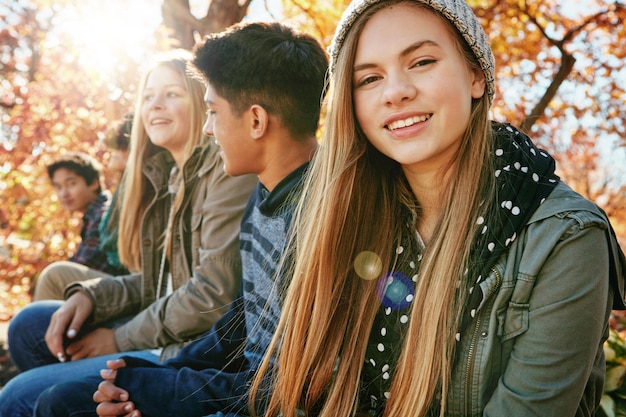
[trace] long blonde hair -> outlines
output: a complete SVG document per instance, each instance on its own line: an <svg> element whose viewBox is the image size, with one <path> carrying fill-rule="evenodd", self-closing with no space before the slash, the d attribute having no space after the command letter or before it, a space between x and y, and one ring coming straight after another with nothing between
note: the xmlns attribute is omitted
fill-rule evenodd
<svg viewBox="0 0 626 417"><path fill-rule="evenodd" d="M190 128L184 151L184 162L188 159L194 148L206 139L202 130L206 107L204 100L205 85L187 72L187 64L191 58L190 52L181 50L175 50L159 56L152 65L143 75L138 88L135 106L133 125L130 141L130 150L128 160L120 186L120 193L122 197L118 241L118 249L121 262L130 270L136 272L141 271L142 265L141 255L142 229L142 221L146 210L150 202L148 184L148 180L144 177L143 170L147 160L158 152L167 152L150 141L141 119L141 109L144 101L143 94L148 77L155 68L165 66L172 69L181 75L190 98ZM179 208L185 196L185 188L181 185L174 201L174 211ZM178 171L181 177L183 167Z"/></svg>
<svg viewBox="0 0 626 417"><path fill-rule="evenodd" d="M390 266L393 247L402 232L402 213L409 209L420 220L420 202L415 199L398 163L384 156L371 145L358 126L353 111L353 65L357 42L364 25L372 15L392 2L383 2L371 7L354 23L337 58L336 68L330 91L329 106L320 149L314 159L304 188L305 192L294 218L296 236L289 244L295 255L291 273L292 281L286 294L284 306L277 332L252 386L250 406L253 410L261 403L267 404L267 416L295 416L297 408L323 417L352 416L357 410L359 382L370 330L380 303L376 295L376 280L364 280L356 274L353 264L358 254L370 250L381 257L384 265ZM454 335L458 327L464 292L463 272L470 266L469 254L475 233L474 224L482 209L481 201L493 192L491 178L489 103L486 95L473 101L471 118L456 158L456 164L444 196L445 207L424 255L412 307L410 323L392 382L391 395L385 410L385 416L402 417L424 416L434 401L440 401L440 415L444 415L454 352ZM468 64L473 68L480 68L472 52L453 26L449 25ZM271 398L258 398L268 380Z"/></svg>

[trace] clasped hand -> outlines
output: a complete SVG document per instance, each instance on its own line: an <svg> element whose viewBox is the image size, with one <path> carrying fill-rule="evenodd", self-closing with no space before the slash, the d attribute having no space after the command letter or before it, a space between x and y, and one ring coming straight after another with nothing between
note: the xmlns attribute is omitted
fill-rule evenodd
<svg viewBox="0 0 626 417"><path fill-rule="evenodd" d="M134 403L130 401L128 392L121 388L117 387L114 383L117 374L117 370L126 366L124 359L108 360L107 365L108 369L101 370L100 374L103 380L99 385L97 391L93 394L93 399L98 405L96 409L98 416L103 417L115 417L119 416L128 417L141 417L141 412L135 409Z"/></svg>

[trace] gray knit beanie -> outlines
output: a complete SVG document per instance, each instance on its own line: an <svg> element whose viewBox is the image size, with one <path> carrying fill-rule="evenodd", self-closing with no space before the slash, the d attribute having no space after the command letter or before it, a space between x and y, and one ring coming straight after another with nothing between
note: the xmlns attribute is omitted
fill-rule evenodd
<svg viewBox="0 0 626 417"><path fill-rule="evenodd" d="M489 41L481 25L473 11L464 0L412 0L430 7L450 21L462 35L475 54L485 76L489 103L491 104L495 91L495 62ZM347 34L356 20L367 8L384 0L353 0L343 14L339 22L333 39L329 49L330 59L330 73L334 73L337 57Z"/></svg>

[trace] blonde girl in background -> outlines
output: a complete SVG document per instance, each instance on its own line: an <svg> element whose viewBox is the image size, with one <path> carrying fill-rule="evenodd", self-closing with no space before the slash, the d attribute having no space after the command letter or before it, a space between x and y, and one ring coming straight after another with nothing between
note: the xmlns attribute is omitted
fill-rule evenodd
<svg viewBox="0 0 626 417"><path fill-rule="evenodd" d="M340 417L357 416L415 417L420 416L594 416L602 394L604 371L603 341L607 338L610 307L623 308L624 258L604 212L563 183L555 173L554 160L512 125L488 120L495 89L494 60L488 39L471 8L460 0L355 0L344 13L332 42L329 107L319 151L314 158L295 222L296 236L287 252L294 251L293 280L286 294L281 320L270 351L253 387L251 403L261 415ZM266 381L271 381L271 395L265 397Z"/></svg>

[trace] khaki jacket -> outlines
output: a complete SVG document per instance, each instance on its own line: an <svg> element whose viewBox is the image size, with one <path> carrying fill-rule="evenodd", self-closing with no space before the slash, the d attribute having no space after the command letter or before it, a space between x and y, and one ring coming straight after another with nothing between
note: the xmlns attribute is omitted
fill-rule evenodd
<svg viewBox="0 0 626 417"><path fill-rule="evenodd" d="M173 164L170 154L164 151L154 156L143 172L151 187L151 202L142 222L142 273L87 281L80 284L94 300L93 322L98 323L133 316L130 320L115 329L116 344L120 352L164 347L160 360L174 356L182 345L208 330L227 311L229 304L236 295L241 282L241 263L238 238L243 210L258 179L253 175L230 177L225 174L216 143L197 147L183 168L183 177L188 194L173 221L172 254L168 268L172 275L173 292L157 300L157 291L165 225L169 214L170 198L167 188L169 173Z"/></svg>

